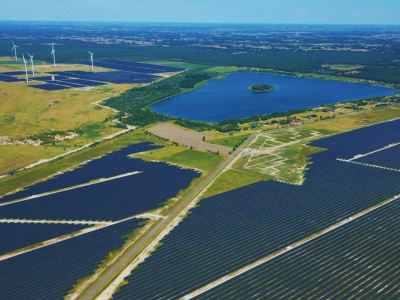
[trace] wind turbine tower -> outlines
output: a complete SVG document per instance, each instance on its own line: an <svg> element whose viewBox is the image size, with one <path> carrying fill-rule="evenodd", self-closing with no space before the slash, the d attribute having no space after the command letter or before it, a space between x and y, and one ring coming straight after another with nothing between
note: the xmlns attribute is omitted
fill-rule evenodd
<svg viewBox="0 0 400 300"><path fill-rule="evenodd" d="M53 57L53 66L56 67L55 58L55 53L54 44L52 44L52 49L51 54Z"/></svg>
<svg viewBox="0 0 400 300"><path fill-rule="evenodd" d="M34 64L33 60L34 56L34 52L32 55L28 53L29 57L30 57L30 61L32 70L32 76L36 75L35 74L34 69Z"/></svg>
<svg viewBox="0 0 400 300"><path fill-rule="evenodd" d="M18 60L17 55L17 47L18 47L20 46L16 46L12 40L13 47L11 51L14 51L15 55L15 60L17 61Z"/></svg>
<svg viewBox="0 0 400 300"><path fill-rule="evenodd" d="M22 54L24 65L26 76L26 83L28 84L29 79L28 78L27 64L27 60L26 62L23 52Z"/></svg>
<svg viewBox="0 0 400 300"><path fill-rule="evenodd" d="M93 56L93 52L92 54L89 50L88 52L90 55L91 65L91 69L93 73L94 71L94 67Z"/></svg>

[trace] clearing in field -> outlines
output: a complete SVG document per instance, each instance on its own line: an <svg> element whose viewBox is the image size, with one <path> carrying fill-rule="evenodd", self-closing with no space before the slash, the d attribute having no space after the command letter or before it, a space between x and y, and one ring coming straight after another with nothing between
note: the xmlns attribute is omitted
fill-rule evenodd
<svg viewBox="0 0 400 300"><path fill-rule="evenodd" d="M205 141L213 139L213 137L197 132L184 129L168 123L162 123L164 124L159 124L148 129L150 133L172 141L182 145L199 149L206 151L217 153L225 154L229 154L229 152L233 150L229 147L218 145L212 144Z"/></svg>
<svg viewBox="0 0 400 300"><path fill-rule="evenodd" d="M292 128L285 130L259 134L244 152L241 161L235 166L244 171L259 173L259 174L272 176L275 179L294 184L302 184L304 180L304 171L307 164L309 155L320 151L320 149L307 146L306 144L313 140L321 138L330 133L329 131L314 130L302 127L304 128Z"/></svg>

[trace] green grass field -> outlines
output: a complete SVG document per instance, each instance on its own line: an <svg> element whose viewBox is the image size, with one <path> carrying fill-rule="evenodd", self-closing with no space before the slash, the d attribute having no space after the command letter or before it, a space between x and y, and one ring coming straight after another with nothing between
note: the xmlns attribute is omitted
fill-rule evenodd
<svg viewBox="0 0 400 300"><path fill-rule="evenodd" d="M238 188L264 180L268 180L274 178L271 176L261 175L234 169L229 169L220 175L201 197L203 199L209 197Z"/></svg>
<svg viewBox="0 0 400 300"><path fill-rule="evenodd" d="M234 147L236 147L246 140L250 135L250 133L245 133L247 134L243 134L234 136L230 136L223 138L212 140L208 140L208 142L215 144L216 144L233 148Z"/></svg>
<svg viewBox="0 0 400 300"><path fill-rule="evenodd" d="M135 157L139 157L148 160L162 161L171 163L179 165L185 167L197 169L203 172L208 172L214 169L223 161L224 157L213 153L200 151L191 149L181 146L169 145L166 143L166 147L142 153L135 155Z"/></svg>
<svg viewBox="0 0 400 300"><path fill-rule="evenodd" d="M328 67L333 70L348 71L350 71L360 69L364 67L363 65L345 64L326 64L328 65L323 65L323 67Z"/></svg>

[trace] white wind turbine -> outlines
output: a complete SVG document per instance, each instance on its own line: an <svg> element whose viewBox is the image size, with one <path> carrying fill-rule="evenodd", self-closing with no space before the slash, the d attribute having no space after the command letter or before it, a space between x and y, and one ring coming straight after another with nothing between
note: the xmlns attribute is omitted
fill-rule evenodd
<svg viewBox="0 0 400 300"><path fill-rule="evenodd" d="M54 44L50 44L52 45L52 49L51 54L53 57L53 66L56 67L55 58L55 53Z"/></svg>
<svg viewBox="0 0 400 300"><path fill-rule="evenodd" d="M17 55L17 49L16 48L20 46L15 45L13 41L12 40L13 47L11 51L14 51L15 53L15 60L17 61L18 60Z"/></svg>
<svg viewBox="0 0 400 300"><path fill-rule="evenodd" d="M93 53L90 52L90 51L86 51L90 54L91 65L91 69L93 73L94 71L94 66L93 57Z"/></svg>
<svg viewBox="0 0 400 300"><path fill-rule="evenodd" d="M26 62L23 52L22 54L24 65L26 76L26 83L28 84L29 79L28 78L27 64L27 60Z"/></svg>
<svg viewBox="0 0 400 300"><path fill-rule="evenodd" d="M34 56L34 52L32 55L28 53L27 52L28 56L29 54L30 60L32 71L32 76L36 75L35 74L34 69L34 64L33 60Z"/></svg>

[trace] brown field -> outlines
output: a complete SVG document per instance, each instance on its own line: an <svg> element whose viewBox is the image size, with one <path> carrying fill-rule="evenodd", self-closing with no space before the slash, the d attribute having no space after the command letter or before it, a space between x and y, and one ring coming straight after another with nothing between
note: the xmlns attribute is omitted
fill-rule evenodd
<svg viewBox="0 0 400 300"><path fill-rule="evenodd" d="M232 149L228 147L212 144L205 141L207 140L211 140L215 138L198 132L197 132L184 129L168 123L162 123L154 126L148 129L148 132L166 139L170 140L179 144L194 148L217 153L218 152L222 154L228 154ZM203 137L205 140L203 142Z"/></svg>

